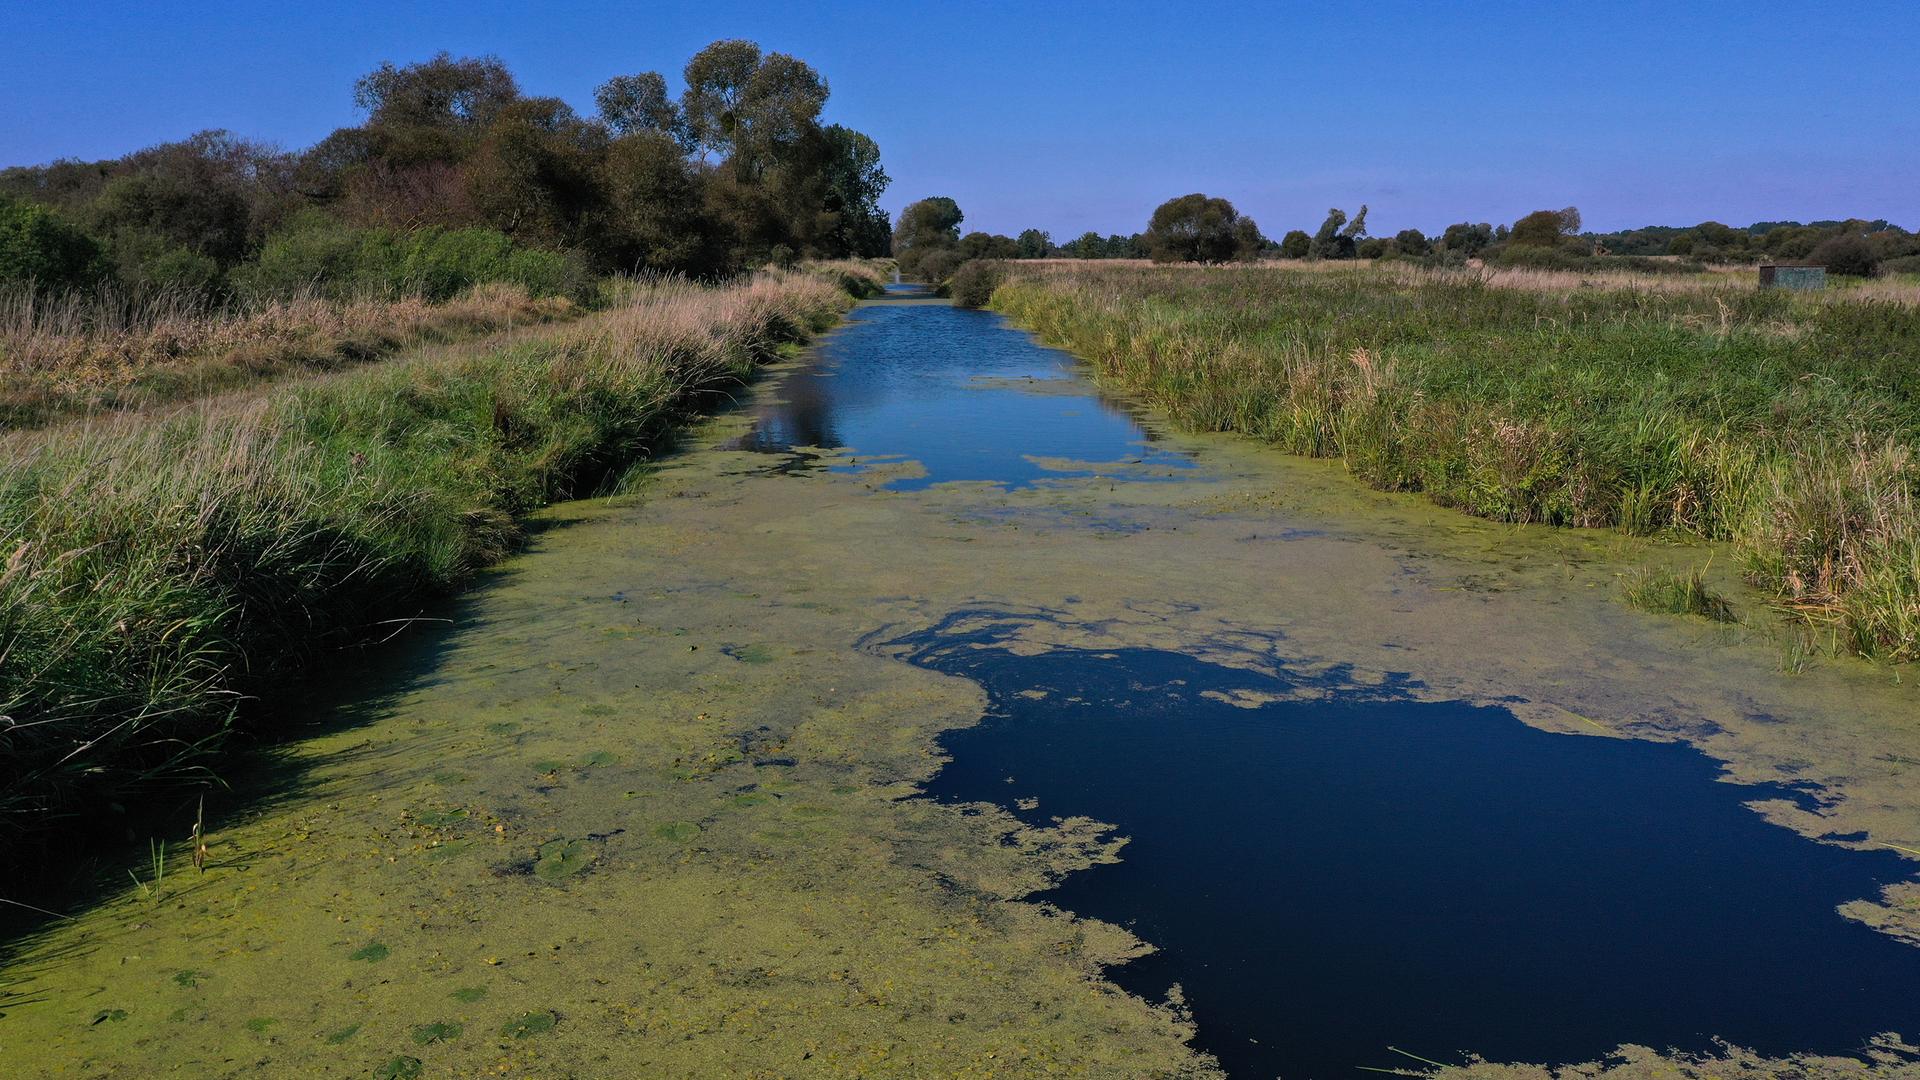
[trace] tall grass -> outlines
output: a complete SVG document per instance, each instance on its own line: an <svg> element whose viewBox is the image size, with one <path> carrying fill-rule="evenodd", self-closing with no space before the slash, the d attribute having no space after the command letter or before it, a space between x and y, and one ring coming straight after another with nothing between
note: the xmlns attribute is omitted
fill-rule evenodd
<svg viewBox="0 0 1920 1080"><path fill-rule="evenodd" d="M77 412L128 409L208 395L293 371L329 370L384 357L410 345L450 341L507 327L563 320L582 313L573 301L557 296L535 297L518 285L490 284L475 287L444 302L430 303L418 296L336 299L313 293L285 298L210 304L199 293L176 290L130 291L107 285L92 291L52 295L23 288L0 293L0 429L28 427Z"/></svg>
<svg viewBox="0 0 1920 1080"><path fill-rule="evenodd" d="M380 620L411 613L422 598L449 589L514 546L517 514L589 488L622 464L653 451L682 412L740 380L780 348L828 326L850 301L837 269L830 274L768 272L723 288L670 280L628 283L608 311L506 347L441 350L213 400L164 416L134 414L13 434L0 445L0 725L0 843L212 769L240 702L327 651L372 637Z"/></svg>
<svg viewBox="0 0 1920 1080"><path fill-rule="evenodd" d="M1439 503L1498 520L1676 533L1735 542L1747 574L1789 612L1831 627L1859 653L1902 661L1920 659L1920 520L1913 503L1920 476L1912 451L1920 431L1920 305L1876 293L1794 295L1711 278L1565 282L1554 271L1442 271L1410 268L1052 268L1019 269L995 294L994 305L1085 358L1189 428L1250 433L1293 453L1342 458L1356 475L1381 488L1422 492Z"/></svg>

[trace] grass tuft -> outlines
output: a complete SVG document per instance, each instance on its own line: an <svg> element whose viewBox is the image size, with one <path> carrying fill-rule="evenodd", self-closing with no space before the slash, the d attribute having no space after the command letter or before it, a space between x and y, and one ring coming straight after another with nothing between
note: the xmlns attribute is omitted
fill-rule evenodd
<svg viewBox="0 0 1920 1080"><path fill-rule="evenodd" d="M1659 570L1642 570L1628 576L1622 583L1623 594L1629 604L1641 610L1659 614L1688 615L1719 622L1730 623L1738 621L1728 600L1706 587L1702 571L1697 570L1681 573Z"/></svg>

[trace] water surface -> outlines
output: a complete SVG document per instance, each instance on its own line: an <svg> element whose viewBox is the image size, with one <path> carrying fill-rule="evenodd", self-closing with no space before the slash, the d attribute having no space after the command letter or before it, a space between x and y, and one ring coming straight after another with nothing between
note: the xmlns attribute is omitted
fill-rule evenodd
<svg viewBox="0 0 1920 1080"><path fill-rule="evenodd" d="M1190 467L1187 457L1160 449L1123 406L1100 395L1078 372L1072 355L1041 346L997 315L939 304L909 303L867 304L849 315L849 324L822 342L809 364L783 381L779 401L755 407L756 424L737 446L791 457L788 464L812 462L811 449L846 449L857 463L835 467L851 471L862 461L909 459L922 465L926 475L889 481L891 488L910 491L946 481L990 481L1013 489L1065 476L1124 475L1139 479L1164 477ZM918 286L895 286L896 295L915 296Z"/></svg>
<svg viewBox="0 0 1920 1080"><path fill-rule="evenodd" d="M1161 951L1112 972L1121 986L1158 1000L1178 983L1198 1025L1199 1043L1239 1077L1338 1077L1419 1064L1398 1051L1453 1063L1467 1050L1498 1060L1564 1063L1596 1059L1623 1042L1710 1052L1716 1036L1764 1053L1849 1052L1880 1031L1910 1029L1919 1017L1920 951L1836 914L1834 907L1908 876L1900 858L1815 843L1766 822L1742 803L1795 792L1715 782L1719 766L1688 746L1540 732L1500 708L1416 701L1397 686L1351 686L1341 676L1269 677L1159 651L1013 653L991 647L1015 622L959 633L932 632L914 641L916 662L981 683L993 702L985 724L944 738L953 760L930 788L939 799L1003 803L1036 823L1075 814L1113 823L1130 839L1119 862L1076 873L1042 899L1128 927Z"/></svg>

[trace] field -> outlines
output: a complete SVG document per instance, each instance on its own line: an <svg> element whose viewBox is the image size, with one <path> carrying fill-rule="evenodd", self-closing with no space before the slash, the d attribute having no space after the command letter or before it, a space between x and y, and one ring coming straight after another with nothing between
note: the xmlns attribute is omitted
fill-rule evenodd
<svg viewBox="0 0 1920 1080"><path fill-rule="evenodd" d="M1420 492L1439 503L1487 518L1731 541L1747 578L1779 609L1840 650L1896 662L1920 660L1920 463L1920 289L1893 280L1808 295L1758 290L1744 277L1422 269L1409 266L1073 267L1011 269L991 303L1191 430L1244 432L1294 454L1341 458L1353 474L1378 488Z"/></svg>
<svg viewBox="0 0 1920 1080"><path fill-rule="evenodd" d="M605 311L539 334L423 350L315 378L276 381L174 410L106 414L9 435L0 441L0 658L0 844L81 812L102 825L103 810L160 785L211 781L241 702L333 650L396 632L392 623L515 546L518 514L614 482L625 465L658 449L679 417L746 378L754 366L832 323L856 293L878 288L878 273L851 262L796 272L771 271L718 288L664 278L612 286Z"/></svg>

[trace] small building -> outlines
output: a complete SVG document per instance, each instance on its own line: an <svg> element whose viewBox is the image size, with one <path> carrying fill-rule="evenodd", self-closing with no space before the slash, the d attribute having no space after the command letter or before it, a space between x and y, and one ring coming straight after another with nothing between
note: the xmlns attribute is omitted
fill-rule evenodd
<svg viewBox="0 0 1920 1080"><path fill-rule="evenodd" d="M1800 264L1764 264L1758 267L1758 284L1761 289L1780 288L1795 291L1810 291L1824 289L1826 285L1826 270L1823 266Z"/></svg>

